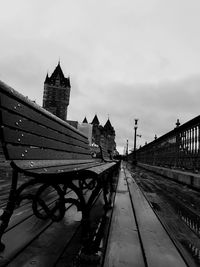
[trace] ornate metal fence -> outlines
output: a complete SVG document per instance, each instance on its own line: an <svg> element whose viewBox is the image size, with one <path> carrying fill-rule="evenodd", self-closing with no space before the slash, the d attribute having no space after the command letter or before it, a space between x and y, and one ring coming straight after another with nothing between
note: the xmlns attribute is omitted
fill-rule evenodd
<svg viewBox="0 0 200 267"><path fill-rule="evenodd" d="M136 157L138 162L159 166L163 166L173 168L178 168L191 170L195 171L200 170L200 116L198 116L193 119L178 127L162 136L158 138L152 142L144 146L136 151ZM131 155L128 156L131 158Z"/></svg>

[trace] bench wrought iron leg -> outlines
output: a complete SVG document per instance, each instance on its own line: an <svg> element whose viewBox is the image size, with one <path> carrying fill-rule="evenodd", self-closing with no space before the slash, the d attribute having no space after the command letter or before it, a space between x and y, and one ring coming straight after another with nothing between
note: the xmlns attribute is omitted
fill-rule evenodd
<svg viewBox="0 0 200 267"><path fill-rule="evenodd" d="M90 213L88 209L86 207L82 212L82 222L81 220L82 228L82 243L85 244L85 241L86 243L89 237L90 229L90 222L89 217Z"/></svg>
<svg viewBox="0 0 200 267"><path fill-rule="evenodd" d="M9 222L14 210L16 202L15 200L17 187L18 177L18 172L15 170L13 170L12 176L12 180L11 187L9 195L7 204L5 209L3 213L0 217L0 251L3 251L5 247L6 246L1 242L2 236L9 223Z"/></svg>

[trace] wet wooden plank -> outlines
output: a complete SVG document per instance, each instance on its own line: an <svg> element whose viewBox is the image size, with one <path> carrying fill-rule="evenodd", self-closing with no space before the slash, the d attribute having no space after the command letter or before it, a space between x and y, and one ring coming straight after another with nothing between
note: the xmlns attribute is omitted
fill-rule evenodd
<svg viewBox="0 0 200 267"><path fill-rule="evenodd" d="M28 213L26 214L27 218L22 218L25 216L21 216L18 220L22 219L15 226L15 222L11 221L10 223L11 223L13 227L8 227L8 229L4 234L2 240L5 244L6 246L4 251L0 253L0 266L3 266L12 260L18 253L22 253L22 252L26 247L30 245L30 244L35 238L39 236L45 231L52 225L52 221L50 219L42 220L34 216L28 216ZM67 196L68 197L74 197L75 195L73 191L70 191ZM66 204L66 208L69 207L71 208L73 206L70 204ZM68 209L65 216L67 216L69 211L69 216L70 214L69 210ZM50 207L53 205L51 204L48 206ZM77 213L77 208L76 210L76 215Z"/></svg>
<svg viewBox="0 0 200 267"><path fill-rule="evenodd" d="M80 250L82 247L82 231L83 231L82 227L80 227L73 237L73 238L70 242L65 248L57 263L56 262L56 267L65 267L63 266L71 267L80 266L75 263L77 260ZM105 203L104 202L103 194L101 191L98 198L91 209L89 217L90 225L90 229L93 233L97 230L99 221L105 214L105 212L103 208ZM95 267L89 263L88 264L86 263L82 266L88 266Z"/></svg>
<svg viewBox="0 0 200 267"><path fill-rule="evenodd" d="M15 165L25 170L34 170L44 168L62 167L66 167L67 168L68 166L72 168L76 168L78 166L84 166L82 167L89 165L89 166L94 164L98 162L96 161L98 160L91 158L87 159L80 159L72 160L74 159L60 160L62 159L56 160L16 160L14 161ZM103 162L101 161L99 160L99 162Z"/></svg>
<svg viewBox="0 0 200 267"><path fill-rule="evenodd" d="M156 215L152 209L133 178L132 178L130 173L126 168L126 176L134 209L143 246L145 255L147 261L148 267L167 267L172 266L181 267L185 267L187 266L174 244L167 233Z"/></svg>
<svg viewBox="0 0 200 267"><path fill-rule="evenodd" d="M111 162L107 163L104 163L98 166L93 167L88 169L88 170L97 174L98 175L99 175L109 170L113 167L117 165L116 164L115 162Z"/></svg>
<svg viewBox="0 0 200 267"><path fill-rule="evenodd" d="M42 137L56 141L58 141L69 144L86 148L88 147L88 143L86 143L86 138L84 142L81 138L80 140L75 137L77 136L69 135L68 135L63 132L58 132L57 128L53 129L40 124L40 122L35 122L21 116L2 110L1 113L1 117L5 127L14 129L15 130L27 133L33 133L33 128L34 130L34 134L40 137Z"/></svg>
<svg viewBox="0 0 200 267"><path fill-rule="evenodd" d="M30 146L34 146L40 148L46 148L53 149L57 151L66 151L70 152L81 153L90 154L91 152L88 145L84 147L79 146L81 145L72 144L68 142L67 137L64 143L58 140L54 140L46 137L38 136L33 129L32 133L27 133L25 128L24 131L18 131L5 127L2 129L4 137L4 142L14 144L16 145L16 149L20 148L20 147L25 145Z"/></svg>
<svg viewBox="0 0 200 267"><path fill-rule="evenodd" d="M64 265L60 266L69 266L68 263L77 252L80 248L82 244L81 241L81 217L82 219L81 212L77 212L77 208L73 205L67 211L63 220L59 222L53 223L47 228L28 245L16 258L12 260L8 267L17 267L34 266L41 267L46 266L51 267L55 266L56 262L59 261L59 262L64 260ZM94 216L93 220L97 219L99 215L103 210L102 206L103 204L103 198L101 193L91 210L90 216ZM76 239L74 244L74 236L78 233L79 239ZM66 257L66 253L68 254L70 249L71 254L70 257ZM98 213L96 214L97 206L101 206L101 211L98 207ZM88 200L89 194L89 190L85 196Z"/></svg>
<svg viewBox="0 0 200 267"><path fill-rule="evenodd" d="M17 150L15 145L8 144L10 145L7 145L7 149L8 155L10 160L28 160L26 159L35 160L45 160L43 159L49 160L51 159L54 160L62 159L60 160L67 159L90 159L92 158L90 154L82 153L68 152L70 151L64 152L66 151L59 151L51 149L44 149L36 147L23 146L20 146Z"/></svg>
<svg viewBox="0 0 200 267"><path fill-rule="evenodd" d="M77 136L73 136L73 134L69 135L68 135L63 132L58 132L57 128L53 129L43 125L39 122L35 122L21 116L2 110L1 113L1 118L3 122L5 127L7 127L20 131L24 131L28 133L32 133L34 128L34 133L38 135L39 136L44 137L55 140L58 140L62 142L68 143L82 147L87 147L88 145L87 140L86 138L83 142L82 138L77 139Z"/></svg>
<svg viewBox="0 0 200 267"><path fill-rule="evenodd" d="M120 171L119 182L117 188L114 207L111 223L110 231L109 235L104 264L104 267L109 267L113 266L122 267L131 267L135 266L140 267L145 267L141 246L139 239L138 232L134 216L131 203L127 186L123 170Z"/></svg>
<svg viewBox="0 0 200 267"><path fill-rule="evenodd" d="M65 248L73 237L76 232L80 226L81 217L80 212L78 214L76 207L72 206L67 212L65 217L61 222L53 223L47 228L28 246L7 266L11 267L15 266L16 267L34 266L41 267L46 266L50 267L55 265L55 263L59 258Z"/></svg>
<svg viewBox="0 0 200 267"><path fill-rule="evenodd" d="M9 112L13 114L14 113L22 118L24 118L40 124L46 127L51 128L54 130L57 129L57 131L73 137L83 141L83 142L88 143L87 137L76 129L68 124L68 123L60 119L54 115L37 105L33 103L29 100L28 102L27 99L21 95L21 99L15 98L11 95L6 95L0 92L0 98L1 100L0 105L1 109L7 110ZM6 121L2 121L3 126L5 122Z"/></svg>

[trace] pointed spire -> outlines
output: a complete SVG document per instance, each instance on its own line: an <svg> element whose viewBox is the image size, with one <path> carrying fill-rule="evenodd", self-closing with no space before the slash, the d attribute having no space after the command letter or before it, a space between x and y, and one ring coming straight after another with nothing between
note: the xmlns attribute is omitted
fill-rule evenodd
<svg viewBox="0 0 200 267"><path fill-rule="evenodd" d="M60 85L70 87L71 89L70 80L69 78L65 78L65 77L61 68L60 64L60 60L59 58L58 64L50 77L49 78L48 73L46 79L45 78L45 83L48 83L55 84L56 80L59 79L60 83Z"/></svg>
<svg viewBox="0 0 200 267"><path fill-rule="evenodd" d="M95 125L99 125L99 121L97 115L95 113L95 115L91 123L91 124Z"/></svg>
<svg viewBox="0 0 200 267"><path fill-rule="evenodd" d="M105 125L104 124L104 128L113 128L109 119L109 117Z"/></svg>
<svg viewBox="0 0 200 267"><path fill-rule="evenodd" d="M111 124L110 120L108 119L106 123L103 128L104 128L105 131L111 133L109 134L115 135L115 131L112 125Z"/></svg>
<svg viewBox="0 0 200 267"><path fill-rule="evenodd" d="M48 71L45 79L45 82L43 83L48 83L49 80Z"/></svg>
<svg viewBox="0 0 200 267"><path fill-rule="evenodd" d="M176 124L176 128L178 128L180 126L180 122L178 118Z"/></svg>
<svg viewBox="0 0 200 267"><path fill-rule="evenodd" d="M86 116L83 121L83 123L88 123Z"/></svg>
<svg viewBox="0 0 200 267"><path fill-rule="evenodd" d="M60 79L62 80L66 79L61 68L60 64L60 60L59 60L57 65L50 78L53 79L55 79L59 76Z"/></svg>

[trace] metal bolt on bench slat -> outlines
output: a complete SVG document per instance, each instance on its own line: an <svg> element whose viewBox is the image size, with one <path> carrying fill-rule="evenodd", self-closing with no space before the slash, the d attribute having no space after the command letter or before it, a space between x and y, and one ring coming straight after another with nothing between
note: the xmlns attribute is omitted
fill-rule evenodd
<svg viewBox="0 0 200 267"><path fill-rule="evenodd" d="M33 167L34 166L33 162L30 162L30 167ZM25 152L26 152L26 151L25 150Z"/></svg>

